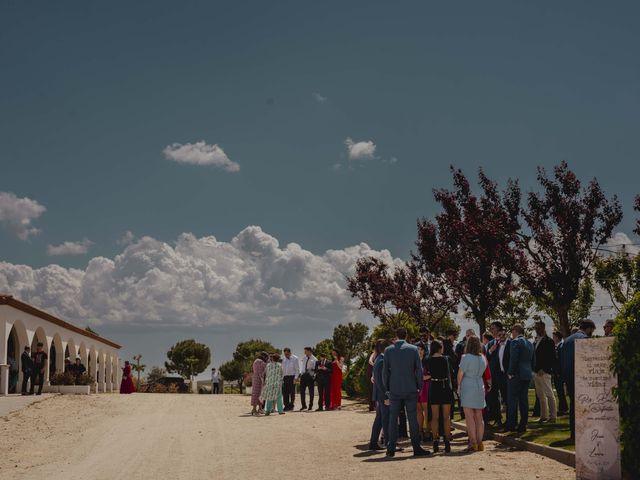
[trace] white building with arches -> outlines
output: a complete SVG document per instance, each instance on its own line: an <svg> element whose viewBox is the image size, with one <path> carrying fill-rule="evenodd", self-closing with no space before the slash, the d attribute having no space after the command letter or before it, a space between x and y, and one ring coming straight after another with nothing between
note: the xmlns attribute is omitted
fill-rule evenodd
<svg viewBox="0 0 640 480"><path fill-rule="evenodd" d="M34 352L37 343L42 342L48 355L48 365L45 371L45 385L49 385L49 376L53 373L63 371L65 358L69 358L73 363L78 356L96 382L91 387L92 392L111 392L119 389L121 374L119 355L120 345L69 323L26 303L20 301L9 295L0 294L0 395L7 395L9 391L9 362L11 358L21 371L20 356L28 344ZM20 370L17 387L19 392L22 379L22 373Z"/></svg>

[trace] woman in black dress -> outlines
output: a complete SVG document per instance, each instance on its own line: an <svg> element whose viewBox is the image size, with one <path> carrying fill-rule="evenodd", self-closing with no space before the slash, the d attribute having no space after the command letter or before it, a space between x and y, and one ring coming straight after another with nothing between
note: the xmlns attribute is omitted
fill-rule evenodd
<svg viewBox="0 0 640 480"><path fill-rule="evenodd" d="M433 448L434 452L439 452L439 437L441 432L444 437L445 452L450 452L450 441L451 437L450 428L450 418L451 406L453 403L452 365L448 357L442 355L443 349L442 343L438 340L433 340L431 344L430 353L427 363L430 375L429 402L431 406L432 417L431 426L433 438ZM440 412L442 412L444 431L439 432Z"/></svg>

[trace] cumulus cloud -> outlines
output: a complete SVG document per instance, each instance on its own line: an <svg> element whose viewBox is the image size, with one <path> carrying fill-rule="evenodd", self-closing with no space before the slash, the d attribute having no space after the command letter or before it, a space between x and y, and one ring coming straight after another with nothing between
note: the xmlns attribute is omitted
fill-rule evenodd
<svg viewBox="0 0 640 480"><path fill-rule="evenodd" d="M313 254L294 242L282 247L277 239L256 226L249 226L228 242L219 241L213 236L198 238L188 233L183 234L172 245L149 237L140 237L113 258L97 257L91 259L85 270L68 269L55 265L39 268L0 262L0 290L73 321L85 323L190 326L235 326L305 324L328 327L340 321L350 321L367 318L367 314L358 310L355 302L345 290L345 275L351 273L358 258L365 255L374 255L391 264L398 261L387 250L377 251L363 243L340 250L329 250L320 255Z"/></svg>
<svg viewBox="0 0 640 480"><path fill-rule="evenodd" d="M376 148L376 144L372 141L365 141L355 142L349 137L347 137L344 142L347 148L347 152L349 160L364 160L373 159L375 154Z"/></svg>
<svg viewBox="0 0 640 480"><path fill-rule="evenodd" d="M200 142L183 144L175 143L166 147L163 151L165 158L181 163L219 167L229 172L238 172L240 169L240 165L229 158L221 147L216 144L210 145L203 141L198 141Z"/></svg>
<svg viewBox="0 0 640 480"><path fill-rule="evenodd" d="M26 197L22 198L17 197L14 193L8 192L0 192L0 224L2 224L19 238L25 240L34 235L38 234L40 230L32 226L32 221L38 218L46 211L45 207L36 201Z"/></svg>
<svg viewBox="0 0 640 480"><path fill-rule="evenodd" d="M313 92L312 95L313 98L316 102L321 103L326 103L328 100L328 98L324 96L317 92Z"/></svg>
<svg viewBox="0 0 640 480"><path fill-rule="evenodd" d="M61 244L56 246L52 245L48 245L47 252L49 256L72 255L83 255L88 253L90 246L94 243L87 239L82 239L84 240L74 242L70 241L66 241Z"/></svg>
<svg viewBox="0 0 640 480"><path fill-rule="evenodd" d="M135 235L130 231L126 231L124 235L116 242L118 245L122 245L124 246L129 245L134 242L135 238Z"/></svg>

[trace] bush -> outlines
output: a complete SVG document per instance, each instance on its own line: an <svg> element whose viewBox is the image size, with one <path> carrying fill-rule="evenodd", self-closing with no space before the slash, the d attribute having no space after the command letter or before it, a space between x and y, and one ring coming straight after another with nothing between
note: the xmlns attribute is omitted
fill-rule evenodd
<svg viewBox="0 0 640 480"><path fill-rule="evenodd" d="M368 355L362 355L356 359L343 381L343 389L348 397L358 397L362 398L367 396L370 382L370 378L367 374L368 362Z"/></svg>
<svg viewBox="0 0 640 480"><path fill-rule="evenodd" d="M60 372L57 372L50 376L50 385L74 385L76 380L73 374L69 372L64 373Z"/></svg>
<svg viewBox="0 0 640 480"><path fill-rule="evenodd" d="M75 382L76 385L91 385L95 383L95 379L90 375L88 373L84 373L76 377Z"/></svg>
<svg viewBox="0 0 640 480"><path fill-rule="evenodd" d="M622 463L623 469L628 478L639 478L640 474L640 411L635 403L640 397L640 350L638 346L638 338L640 338L640 293L636 293L632 299L626 304L616 320L614 330L615 338L612 354L612 368L617 375L618 387L614 393L618 400L621 422L621 437Z"/></svg>
<svg viewBox="0 0 640 480"><path fill-rule="evenodd" d="M167 387L167 386L157 383L152 385L148 391L152 393L166 393L170 390Z"/></svg>

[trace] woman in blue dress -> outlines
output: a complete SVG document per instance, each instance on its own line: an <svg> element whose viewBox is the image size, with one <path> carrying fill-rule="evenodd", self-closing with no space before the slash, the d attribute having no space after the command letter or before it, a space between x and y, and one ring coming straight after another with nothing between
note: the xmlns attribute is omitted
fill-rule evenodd
<svg viewBox="0 0 640 480"><path fill-rule="evenodd" d="M484 433L483 409L486 407L485 400L485 389L483 379L483 374L486 368L486 361L482 353L482 348L478 337L473 336L467 339L465 350L459 366L458 379L460 401L465 413L469 443L468 451L473 451L484 450L484 446L482 442Z"/></svg>

